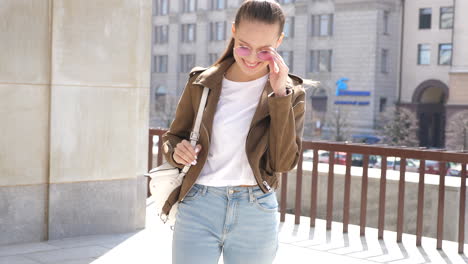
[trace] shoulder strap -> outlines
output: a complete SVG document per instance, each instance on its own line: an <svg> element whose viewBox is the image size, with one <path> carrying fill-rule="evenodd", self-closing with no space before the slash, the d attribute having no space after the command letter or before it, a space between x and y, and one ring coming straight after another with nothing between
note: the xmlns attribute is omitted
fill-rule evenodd
<svg viewBox="0 0 468 264"><path fill-rule="evenodd" d="M202 96L198 110L196 118L194 125L193 130L190 135L191 146L195 147L199 138L199 131L200 129L203 112L204 111L207 99L208 91L209 93L209 88L205 87L204 88ZM183 173L182 177L185 176L191 165L185 165L181 173Z"/></svg>

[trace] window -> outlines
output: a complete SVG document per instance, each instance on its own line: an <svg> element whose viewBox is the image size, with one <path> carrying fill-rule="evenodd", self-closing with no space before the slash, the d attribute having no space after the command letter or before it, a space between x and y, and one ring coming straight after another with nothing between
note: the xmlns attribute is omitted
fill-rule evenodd
<svg viewBox="0 0 468 264"><path fill-rule="evenodd" d="M381 97L380 100L379 108L379 112L384 112L386 110L387 98L383 97Z"/></svg>
<svg viewBox="0 0 468 264"><path fill-rule="evenodd" d="M430 45L428 44L419 44L418 47L418 64L421 65L429 65L430 63Z"/></svg>
<svg viewBox="0 0 468 264"><path fill-rule="evenodd" d="M218 57L217 53L209 53L209 65L211 65L215 63L218 58Z"/></svg>
<svg viewBox="0 0 468 264"><path fill-rule="evenodd" d="M281 4L288 4L293 3L296 1L294 0L279 0L278 2Z"/></svg>
<svg viewBox="0 0 468 264"><path fill-rule="evenodd" d="M167 43L168 41L168 25L158 25L160 26L155 26L155 36L154 43L160 44Z"/></svg>
<svg viewBox="0 0 468 264"><path fill-rule="evenodd" d="M166 108L166 100L165 96L167 95L167 90L165 86L163 85L159 85L155 90L155 98L154 96L155 102L155 109L157 113L163 112Z"/></svg>
<svg viewBox="0 0 468 264"><path fill-rule="evenodd" d="M333 14L327 14L323 15L312 15L311 20L311 35L314 36L331 36L333 33Z"/></svg>
<svg viewBox="0 0 468 264"><path fill-rule="evenodd" d="M194 67L195 67L195 54L181 54L180 57L180 63L179 72L183 73L188 72Z"/></svg>
<svg viewBox="0 0 468 264"><path fill-rule="evenodd" d="M162 73L167 73L168 69L168 56L166 55L157 55L153 56L153 72Z"/></svg>
<svg viewBox="0 0 468 264"><path fill-rule="evenodd" d="M331 66L332 58L332 50L312 50L310 51L309 62L309 72L331 72L332 68Z"/></svg>
<svg viewBox="0 0 468 264"><path fill-rule="evenodd" d="M381 60L381 72L383 73L387 73L388 71L388 50L386 49L382 49Z"/></svg>
<svg viewBox="0 0 468 264"><path fill-rule="evenodd" d="M419 11L419 29L430 29L431 27L432 8L421 8Z"/></svg>
<svg viewBox="0 0 468 264"><path fill-rule="evenodd" d="M449 29L453 28L453 7L444 7L440 8L440 29Z"/></svg>
<svg viewBox="0 0 468 264"><path fill-rule="evenodd" d="M329 73L331 70L331 61L332 51L330 50L320 50L319 53L319 71L324 72L328 71Z"/></svg>
<svg viewBox="0 0 468 264"><path fill-rule="evenodd" d="M195 42L196 40L196 29L195 24L182 24L181 27L181 42Z"/></svg>
<svg viewBox="0 0 468 264"><path fill-rule="evenodd" d="M182 12L185 13L195 12L197 8L197 0L182 0Z"/></svg>
<svg viewBox="0 0 468 264"><path fill-rule="evenodd" d="M169 0L155 0L155 15L164 16L162 15L167 15L169 11Z"/></svg>
<svg viewBox="0 0 468 264"><path fill-rule="evenodd" d="M226 40L226 21L222 22L210 22L210 41L217 41Z"/></svg>
<svg viewBox="0 0 468 264"><path fill-rule="evenodd" d="M440 44L439 47L439 57L438 64L441 65L451 65L452 55L452 44Z"/></svg>
<svg viewBox="0 0 468 264"><path fill-rule="evenodd" d="M227 5L227 0L211 0L211 8L212 10L216 10L225 9Z"/></svg>
<svg viewBox="0 0 468 264"><path fill-rule="evenodd" d="M293 17L287 17L285 22L283 31L285 35L285 38L293 38L294 36L295 18Z"/></svg>
<svg viewBox="0 0 468 264"><path fill-rule="evenodd" d="M294 71L293 70L293 51L279 51L278 53L283 59L288 67L290 72Z"/></svg>
<svg viewBox="0 0 468 264"><path fill-rule="evenodd" d="M320 18L320 26L319 35L322 36L326 36L331 35L329 30L330 28L331 21L330 20L330 16L328 15L321 15Z"/></svg>
<svg viewBox="0 0 468 264"><path fill-rule="evenodd" d="M384 11L383 16L383 34L389 34L389 11Z"/></svg>

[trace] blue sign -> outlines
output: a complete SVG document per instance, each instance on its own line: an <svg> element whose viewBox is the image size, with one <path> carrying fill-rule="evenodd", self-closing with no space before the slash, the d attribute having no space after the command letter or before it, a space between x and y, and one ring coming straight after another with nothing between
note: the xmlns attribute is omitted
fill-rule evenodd
<svg viewBox="0 0 468 264"><path fill-rule="evenodd" d="M357 105L361 106L368 105L371 103L368 101L335 101L335 104L340 105Z"/></svg>
<svg viewBox="0 0 468 264"><path fill-rule="evenodd" d="M341 92L347 90L348 88L348 84L345 82L349 81L349 78L340 78L336 83L336 96L340 96Z"/></svg>
<svg viewBox="0 0 468 264"><path fill-rule="evenodd" d="M367 91L352 91L348 90L348 86L347 81L349 81L349 78L340 78L336 83L336 96L370 96L371 92Z"/></svg>

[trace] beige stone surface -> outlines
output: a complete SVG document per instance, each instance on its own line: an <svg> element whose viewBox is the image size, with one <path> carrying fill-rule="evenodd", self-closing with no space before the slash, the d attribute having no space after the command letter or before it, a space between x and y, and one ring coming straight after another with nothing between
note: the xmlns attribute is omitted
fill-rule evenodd
<svg viewBox="0 0 468 264"><path fill-rule="evenodd" d="M49 70L50 72L49 29L49 0L1 0L0 5L0 83L27 83L44 84L49 82L50 77Z"/></svg>
<svg viewBox="0 0 468 264"><path fill-rule="evenodd" d="M468 71L464 73L451 73L450 76L450 92L448 104L461 104L465 105L468 104Z"/></svg>
<svg viewBox="0 0 468 264"><path fill-rule="evenodd" d="M468 1L456 1L455 18L454 24L453 55L453 60L452 62L454 70L461 70L467 73L468 71L468 49L466 48L468 45L468 16L466 16L466 10L468 10Z"/></svg>
<svg viewBox="0 0 468 264"><path fill-rule="evenodd" d="M47 182L48 152L48 115L49 87L46 85L14 85L0 84L0 118L1 122L0 137L0 186L18 185L25 184L40 184Z"/></svg>
<svg viewBox="0 0 468 264"><path fill-rule="evenodd" d="M51 183L107 179L117 179L132 178L139 174L143 174L147 146L147 133L148 127L147 122L148 104L147 99L150 89L120 88L112 87L104 88L67 86L53 86L52 98L61 98L52 102L53 116L51 126Z"/></svg>
<svg viewBox="0 0 468 264"><path fill-rule="evenodd" d="M68 84L79 85L134 87L149 87L151 28L151 1L145 0L93 0L81 1L55 0L53 8L54 15L53 38L53 84L62 85Z"/></svg>

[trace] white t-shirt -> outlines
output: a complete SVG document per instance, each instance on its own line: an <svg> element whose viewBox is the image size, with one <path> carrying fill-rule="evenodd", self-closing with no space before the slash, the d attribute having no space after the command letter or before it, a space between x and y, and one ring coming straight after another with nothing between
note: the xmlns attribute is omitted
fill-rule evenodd
<svg viewBox="0 0 468 264"><path fill-rule="evenodd" d="M245 149L246 139L254 113L255 113L259 100L268 79L269 73L258 79L246 82L236 82L223 78L221 94L219 100L214 117L211 136L211 141L207 160L202 169L196 183L211 186L218 186L256 185L257 183L252 170L248 161Z"/></svg>

